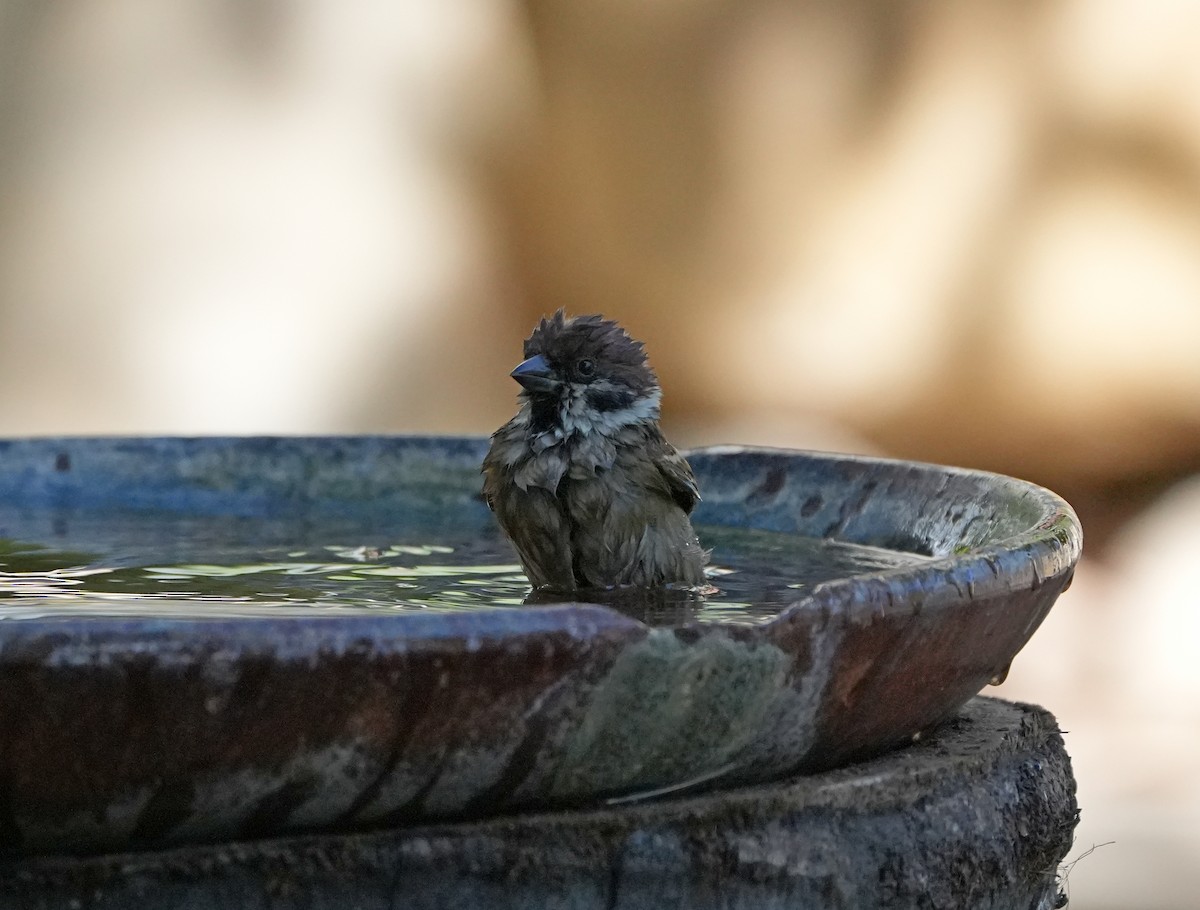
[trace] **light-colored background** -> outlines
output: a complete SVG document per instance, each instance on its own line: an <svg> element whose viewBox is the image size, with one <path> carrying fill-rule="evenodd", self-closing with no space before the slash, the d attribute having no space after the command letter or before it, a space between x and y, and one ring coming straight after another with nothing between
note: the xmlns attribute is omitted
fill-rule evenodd
<svg viewBox="0 0 1200 910"><path fill-rule="evenodd" d="M1080 910L1194 908L1200 888L1200 476L1200 372L1200 5L1166 0L934 3L870 0L621 0L538 3L513 0L83 1L4 0L0 7L0 435L63 433L335 433L365 431L489 432L511 412L515 389L506 376L535 317L560 306L615 315L648 344L665 386L667 427L678 443L752 442L866 451L993 468L1040 481L1072 499L1084 519L1089 549L1076 583L1020 658L999 694L1044 703L1060 716L1077 767L1083 818L1072 857L1112 840L1073 867L1068 887Z"/></svg>

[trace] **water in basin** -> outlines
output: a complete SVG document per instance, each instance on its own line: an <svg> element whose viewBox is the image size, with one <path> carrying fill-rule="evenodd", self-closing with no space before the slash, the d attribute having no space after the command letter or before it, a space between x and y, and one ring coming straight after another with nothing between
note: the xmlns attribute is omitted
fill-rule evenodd
<svg viewBox="0 0 1200 910"><path fill-rule="evenodd" d="M530 591L510 546L493 526L466 530L406 526L402 516L392 523L333 517L239 518L134 511L62 513L46 520L40 532L29 516L0 516L0 620L95 615L177 616L182 618L251 616L284 612L461 611L522 605ZM767 620L813 585L830 579L878 571L925 559L915 554L779 533L703 525L697 529L704 545L712 549L709 591L666 591L647 599L645 592L592 593L578 599L606 602L639 619L658 625L692 621L752 623Z"/></svg>

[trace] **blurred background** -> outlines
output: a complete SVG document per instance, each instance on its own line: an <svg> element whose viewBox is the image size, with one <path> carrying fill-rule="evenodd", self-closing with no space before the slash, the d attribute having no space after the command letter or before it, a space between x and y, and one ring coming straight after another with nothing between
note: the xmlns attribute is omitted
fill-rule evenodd
<svg viewBox="0 0 1200 910"><path fill-rule="evenodd" d="M740 442L868 452L1000 470L1039 482L1067 496L1083 518L1089 548L1074 585L993 694L1042 703L1059 715L1075 763L1083 812L1068 883L1073 908L1193 908L1200 882L1200 188L1200 5L1168 0L930 3L883 0L525 0L76 1L2 0L0 25L0 434L490 432L513 412L516 387L506 378L536 317L560 307L615 316L648 345L665 388L665 424L676 443Z"/></svg>

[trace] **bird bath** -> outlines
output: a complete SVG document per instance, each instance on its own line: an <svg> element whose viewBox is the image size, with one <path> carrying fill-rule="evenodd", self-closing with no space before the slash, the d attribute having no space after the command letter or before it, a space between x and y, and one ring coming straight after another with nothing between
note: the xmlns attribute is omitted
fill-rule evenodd
<svg viewBox="0 0 1200 910"><path fill-rule="evenodd" d="M10 855L135 849L302 832L334 832L640 800L661 793L751 784L840 766L903 745L946 719L1007 668L1070 580L1082 544L1078 522L1064 501L1034 485L991 474L904 462L778 450L713 448L687 453L705 497L694 515L703 544L715 547L717 595L658 603L520 605L523 588L479 492L484 438L353 437L205 439L48 439L0 441L0 705L0 851ZM795 552L821 555L807 576Z"/></svg>

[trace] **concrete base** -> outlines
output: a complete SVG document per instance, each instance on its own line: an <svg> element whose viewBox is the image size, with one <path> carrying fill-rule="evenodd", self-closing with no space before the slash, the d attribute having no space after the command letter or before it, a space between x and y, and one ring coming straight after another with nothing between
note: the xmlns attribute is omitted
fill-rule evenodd
<svg viewBox="0 0 1200 910"><path fill-rule="evenodd" d="M841 908L1044 910L1060 905L1055 870L1070 846L1078 812L1069 760L1052 715L1039 708L976 697L959 715L912 747L839 770L770 785L573 812L558 812L345 836L310 836L78 859L63 857L11 860L0 865L0 907L222 910L229 907L280 910L483 908L490 910L605 910Z"/></svg>

